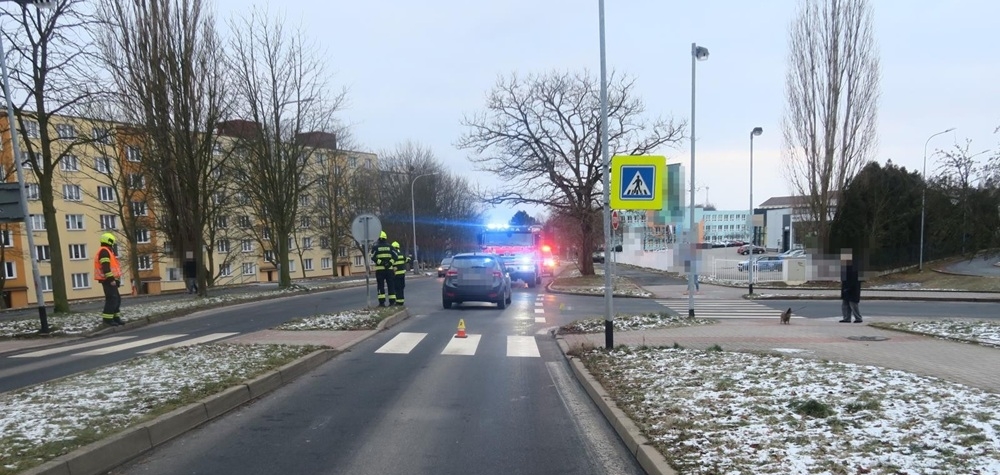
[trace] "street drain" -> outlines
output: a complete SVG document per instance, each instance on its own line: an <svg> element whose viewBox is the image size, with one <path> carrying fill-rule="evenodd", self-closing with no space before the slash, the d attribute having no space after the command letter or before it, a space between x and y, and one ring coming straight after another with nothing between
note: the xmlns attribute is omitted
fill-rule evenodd
<svg viewBox="0 0 1000 475"><path fill-rule="evenodd" d="M861 341L884 341L889 339L888 337L876 336L849 336L846 338L850 340Z"/></svg>

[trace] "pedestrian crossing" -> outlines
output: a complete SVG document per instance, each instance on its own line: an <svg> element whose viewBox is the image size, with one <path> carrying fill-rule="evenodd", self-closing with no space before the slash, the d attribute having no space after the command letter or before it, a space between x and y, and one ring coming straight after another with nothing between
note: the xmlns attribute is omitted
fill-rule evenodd
<svg viewBox="0 0 1000 475"><path fill-rule="evenodd" d="M106 355L114 353L148 346L173 340L177 340L189 336L186 334L168 334L148 338L138 339L134 336L114 336L72 345L62 346L8 356L12 358L37 358L60 354L69 354L73 356L93 356ZM189 346L223 339L239 334L237 333L214 333L179 341L175 341L138 352L138 354L151 354L171 348Z"/></svg>
<svg viewBox="0 0 1000 475"><path fill-rule="evenodd" d="M726 299L718 300L696 299L694 304L695 316L699 318L722 319L746 319L751 318L758 319L776 319L780 317L781 311L752 301L741 299ZM656 302L682 315L688 315L688 299L657 299ZM802 318L797 316L793 313L792 318Z"/></svg>
<svg viewBox="0 0 1000 475"><path fill-rule="evenodd" d="M376 350L375 353L382 354L408 354L424 341L428 333L401 332L395 336ZM541 357L536 336L506 335L506 356L518 358L522 357L531 358L537 358ZM451 356L475 356L484 336L479 334L467 334L466 338L452 337L440 352L440 355Z"/></svg>

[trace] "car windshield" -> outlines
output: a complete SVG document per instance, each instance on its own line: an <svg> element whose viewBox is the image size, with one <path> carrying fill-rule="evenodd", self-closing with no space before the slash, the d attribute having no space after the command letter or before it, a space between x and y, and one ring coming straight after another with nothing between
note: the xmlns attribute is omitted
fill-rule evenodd
<svg viewBox="0 0 1000 475"><path fill-rule="evenodd" d="M496 267L497 264L494 258L486 256L469 256L465 257L458 257L453 260L450 267L457 269L474 268L491 268Z"/></svg>
<svg viewBox="0 0 1000 475"><path fill-rule="evenodd" d="M450 264L452 262L452 258L446 258L442 260L441 265L442 266L446 266Z"/></svg>

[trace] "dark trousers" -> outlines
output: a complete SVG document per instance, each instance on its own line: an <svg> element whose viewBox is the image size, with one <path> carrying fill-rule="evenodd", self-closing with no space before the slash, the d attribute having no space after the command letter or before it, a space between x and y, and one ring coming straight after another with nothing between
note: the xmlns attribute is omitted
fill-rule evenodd
<svg viewBox="0 0 1000 475"><path fill-rule="evenodd" d="M395 280L394 287L396 302L397 304L402 305L404 304L405 275L405 273L401 274L395 274L394 277Z"/></svg>
<svg viewBox="0 0 1000 475"><path fill-rule="evenodd" d="M112 319L120 313L121 295L120 297L119 287L110 283L114 282L110 279L106 279L101 281L105 299L105 304L102 314L102 318L106 320Z"/></svg>
<svg viewBox="0 0 1000 475"><path fill-rule="evenodd" d="M387 299L390 304L395 303L394 280L394 271L391 269L381 269L375 271L378 293L378 301L380 305L385 304Z"/></svg>
<svg viewBox="0 0 1000 475"><path fill-rule="evenodd" d="M855 321L862 321L862 316L859 310L858 302L854 302L847 300L842 300L842 309L843 321L851 320L852 314Z"/></svg>

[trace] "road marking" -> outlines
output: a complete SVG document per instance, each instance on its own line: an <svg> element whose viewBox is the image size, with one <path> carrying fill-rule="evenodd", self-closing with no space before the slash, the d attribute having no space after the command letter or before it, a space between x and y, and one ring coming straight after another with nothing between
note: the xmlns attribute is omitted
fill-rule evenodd
<svg viewBox="0 0 1000 475"><path fill-rule="evenodd" d="M91 347L128 339L135 338L134 336L115 336L85 343L62 347L54 348L10 356L12 358L25 358L46 356L59 353L72 351L83 348Z"/></svg>
<svg viewBox="0 0 1000 475"><path fill-rule="evenodd" d="M476 334L468 334L466 338L452 338L451 340L441 353L443 355L474 355L476 351L482 335Z"/></svg>
<svg viewBox="0 0 1000 475"><path fill-rule="evenodd" d="M170 348L190 346L212 341L239 334L234 332L232 333L215 333L179 342L158 347L152 349L139 352L139 354L152 354Z"/></svg>
<svg viewBox="0 0 1000 475"><path fill-rule="evenodd" d="M547 320L543 317L535 317L535 322L538 323L545 323L546 321Z"/></svg>
<svg viewBox="0 0 1000 475"><path fill-rule="evenodd" d="M534 336L507 336L507 357L540 357L540 355L535 338Z"/></svg>
<svg viewBox="0 0 1000 475"><path fill-rule="evenodd" d="M542 314L544 313L544 309L540 309L536 308L534 312L534 313L538 314Z"/></svg>
<svg viewBox="0 0 1000 475"><path fill-rule="evenodd" d="M540 307L544 306L544 302L540 301L539 301L535 303L536 308L537 307Z"/></svg>
<svg viewBox="0 0 1000 475"><path fill-rule="evenodd" d="M103 355L132 348L148 345L162 341L184 337L187 334L169 334L121 344L109 347L102 348L74 354L78 356Z"/></svg>
<svg viewBox="0 0 1000 475"><path fill-rule="evenodd" d="M425 333L415 333L401 332L377 350L374 353L408 354L427 334Z"/></svg>

